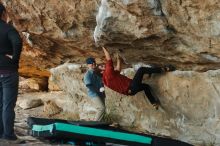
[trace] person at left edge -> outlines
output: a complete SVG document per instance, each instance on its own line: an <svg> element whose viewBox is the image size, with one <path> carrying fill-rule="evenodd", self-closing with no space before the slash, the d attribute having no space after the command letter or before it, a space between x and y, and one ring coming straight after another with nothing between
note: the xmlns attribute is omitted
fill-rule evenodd
<svg viewBox="0 0 220 146"><path fill-rule="evenodd" d="M21 143L21 140L17 138L17 137L14 131L14 127L15 113L14 109L16 104L18 92L18 87L19 77L18 73L19 61L22 48L22 40L19 34L15 28L11 25L7 23L8 17L8 15L5 8L3 4L0 3L0 58L0 137L8 142L16 144L17 143Z"/></svg>

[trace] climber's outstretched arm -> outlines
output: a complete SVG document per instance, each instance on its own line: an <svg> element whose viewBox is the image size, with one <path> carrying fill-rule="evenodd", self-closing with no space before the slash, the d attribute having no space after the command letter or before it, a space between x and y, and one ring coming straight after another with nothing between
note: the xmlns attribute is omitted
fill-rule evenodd
<svg viewBox="0 0 220 146"><path fill-rule="evenodd" d="M116 70L120 72L121 72L121 59L118 53L117 56L117 65L115 69Z"/></svg>
<svg viewBox="0 0 220 146"><path fill-rule="evenodd" d="M107 61L112 59L111 58L111 57L107 49L103 47L102 48L104 53Z"/></svg>

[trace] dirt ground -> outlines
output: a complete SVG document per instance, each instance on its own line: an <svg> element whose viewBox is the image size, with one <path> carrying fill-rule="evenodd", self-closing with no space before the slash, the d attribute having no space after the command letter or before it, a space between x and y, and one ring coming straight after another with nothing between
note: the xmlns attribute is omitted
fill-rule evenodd
<svg viewBox="0 0 220 146"><path fill-rule="evenodd" d="M24 110L18 106L16 106L15 111L16 111L15 128L16 135L21 139L25 140L25 144L16 144L19 146L52 146L50 145L57 146L61 146L61 144L50 144L50 142L45 140L43 140L43 141L29 135L28 136L28 131L29 129L27 123L27 118L30 116L36 117L40 117L44 118L46 117L43 113L43 106L38 107L26 110ZM0 140L0 146L17 146L14 144L8 144ZM62 146L64 146L63 144Z"/></svg>

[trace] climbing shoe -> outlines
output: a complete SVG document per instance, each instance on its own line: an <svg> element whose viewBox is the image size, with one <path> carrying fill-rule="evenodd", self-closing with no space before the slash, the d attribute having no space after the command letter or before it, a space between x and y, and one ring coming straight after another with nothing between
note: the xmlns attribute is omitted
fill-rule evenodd
<svg viewBox="0 0 220 146"><path fill-rule="evenodd" d="M155 103L153 105L154 109L158 110L159 108L159 104Z"/></svg>

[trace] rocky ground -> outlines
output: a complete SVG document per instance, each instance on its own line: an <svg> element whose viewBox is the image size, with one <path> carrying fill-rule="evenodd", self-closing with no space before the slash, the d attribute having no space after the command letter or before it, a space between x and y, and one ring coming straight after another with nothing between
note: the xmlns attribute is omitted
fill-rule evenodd
<svg viewBox="0 0 220 146"><path fill-rule="evenodd" d="M23 109L17 105L16 106L16 110L15 108L16 113L15 126L15 130L18 137L25 140L25 144L19 144L19 146L40 146L38 145L44 146L57 145L61 146L59 145L65 146L62 144L53 144L46 140L41 140L31 136L28 133L29 128L27 124L27 119L29 116L38 117L47 118L47 116L44 111L43 113L44 107L43 105L41 106L29 109ZM12 146L12 144L8 144L4 142L0 141L0 146ZM27 93L25 93L19 95L17 103L24 97ZM39 93L32 92L34 93L28 93L29 95L33 95L33 97L37 95L39 95ZM54 118L58 118L63 114L61 113L55 116L54 117ZM41 95L44 94L49 94L45 92L46 93L40 93ZM13 146L15 145L14 143Z"/></svg>
<svg viewBox="0 0 220 146"><path fill-rule="evenodd" d="M16 113L15 126L15 131L18 137L21 139L25 140L25 144L19 144L19 146L40 146L38 145L45 146L68 146L65 144L55 143L51 143L50 141L43 139L38 139L29 135L29 128L27 124L27 118L31 116L33 117L50 118L61 119L72 120L80 118L73 114L60 110L58 110L59 107L50 103L46 102L46 96L48 99L57 98L62 98L61 96L62 92L32 92L26 93L22 92L22 94L19 94L16 107L15 109ZM35 102L30 102L34 100L31 99L41 99L43 103L38 106L33 108L23 109L26 105L26 107L35 105L31 103L37 103ZM17 146L14 144L8 144L0 140L0 146ZM127 130L137 131L142 132L140 131L134 127L126 127ZM27 104L24 104L24 100L25 102ZM20 107L22 106L23 108Z"/></svg>
<svg viewBox="0 0 220 146"><path fill-rule="evenodd" d="M0 146L40 146L38 145L45 146L67 146L70 144L64 144L52 142L48 140L44 139L39 139L29 135L29 131L30 129L28 126L27 121L28 117L32 117L49 118L71 120L76 120L80 117L76 117L76 115L75 114L71 114L62 110L58 110L59 107L57 106L55 102L51 104L51 102L45 102L49 100L47 99L58 98L62 98L61 96L62 92L26 92L20 91L17 102L15 110L16 114L15 125L15 131L18 138L25 140L25 144L9 144L5 142L0 140ZM42 101L38 103L38 99L42 99ZM113 146L123 146L121 145L113 144L115 145ZM22 108L26 108L29 107L28 109L24 109ZM112 144L108 144L112 146L114 145ZM41 104L39 103L44 102ZM32 100L35 99L37 100ZM38 105L40 106L35 106Z"/></svg>

